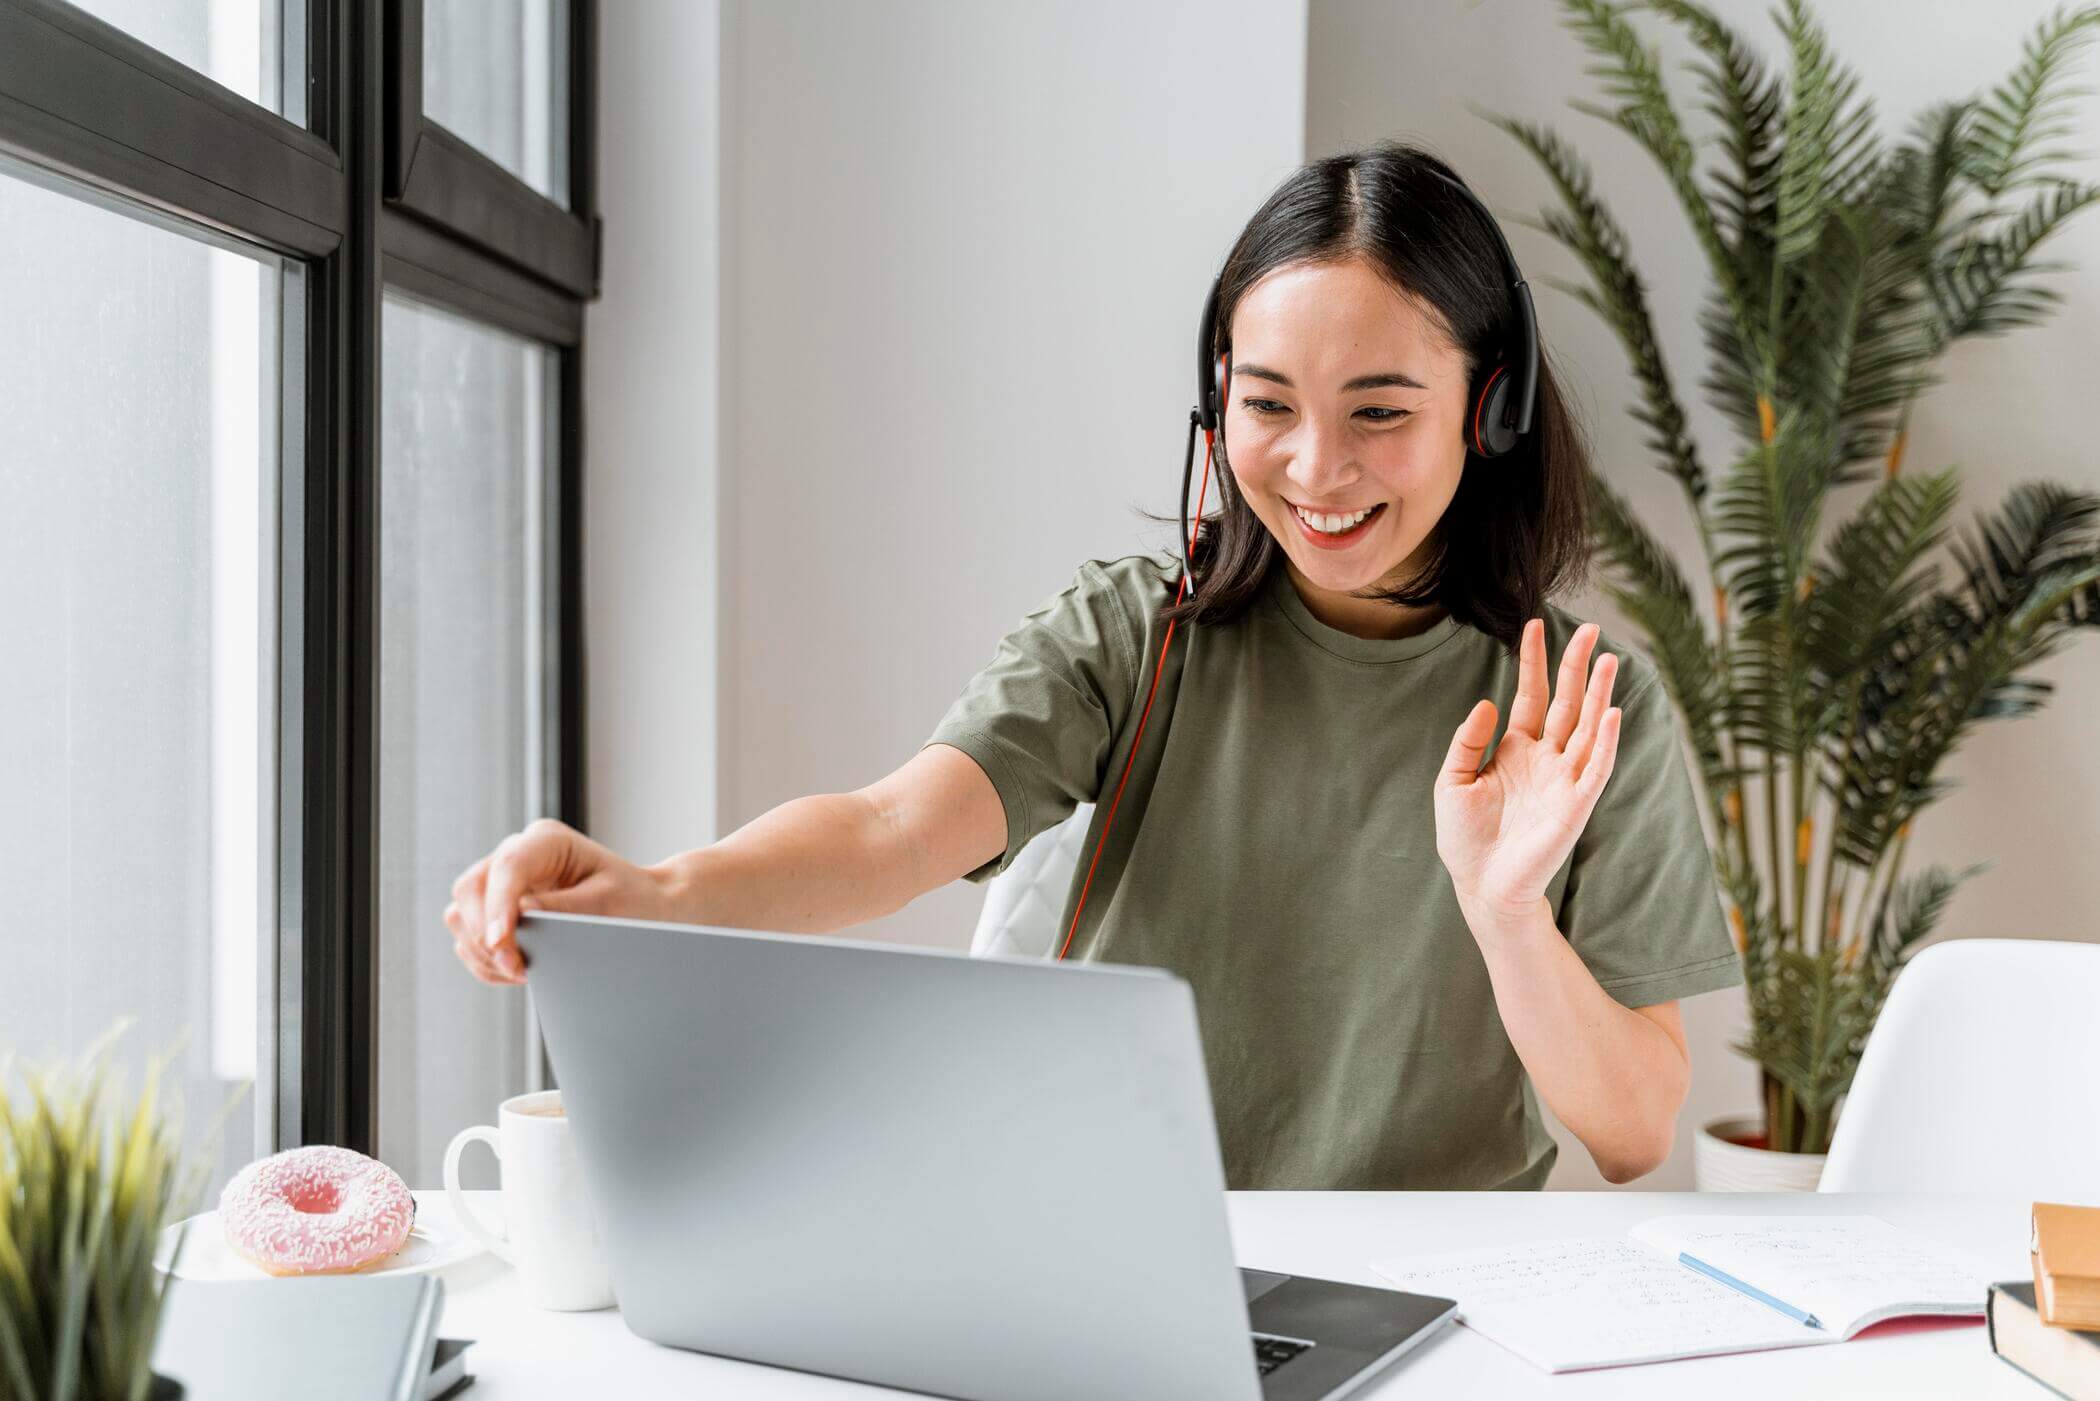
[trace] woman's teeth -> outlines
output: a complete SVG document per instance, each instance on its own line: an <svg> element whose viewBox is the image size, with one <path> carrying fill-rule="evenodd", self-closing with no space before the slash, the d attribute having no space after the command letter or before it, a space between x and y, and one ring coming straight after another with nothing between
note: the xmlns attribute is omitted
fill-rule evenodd
<svg viewBox="0 0 2100 1401"><path fill-rule="evenodd" d="M1299 518L1312 528L1323 533L1343 533L1361 523L1376 507L1369 508L1347 515L1337 515L1310 513L1300 508L1292 506Z"/></svg>

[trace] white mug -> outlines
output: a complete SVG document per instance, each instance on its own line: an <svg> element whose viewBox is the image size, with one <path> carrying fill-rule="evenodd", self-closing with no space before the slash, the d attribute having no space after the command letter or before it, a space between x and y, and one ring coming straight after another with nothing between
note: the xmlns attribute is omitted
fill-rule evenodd
<svg viewBox="0 0 2100 1401"><path fill-rule="evenodd" d="M451 1209L467 1231L516 1270L527 1298L543 1309L570 1311L602 1309L616 1302L566 1115L545 1112L561 1108L559 1089L514 1096L499 1105L499 1127L475 1126L458 1133L447 1149L442 1173ZM466 1145L478 1140L488 1143L501 1162L501 1195L506 1235L493 1234L473 1215L459 1186L459 1162Z"/></svg>

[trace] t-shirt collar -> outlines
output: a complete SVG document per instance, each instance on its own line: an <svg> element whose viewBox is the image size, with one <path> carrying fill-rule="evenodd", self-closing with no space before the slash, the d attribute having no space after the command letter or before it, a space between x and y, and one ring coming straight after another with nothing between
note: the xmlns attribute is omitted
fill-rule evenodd
<svg viewBox="0 0 2100 1401"><path fill-rule="evenodd" d="M1427 654L1457 634L1462 625L1449 613L1422 632L1402 638L1363 638L1330 626L1313 615L1290 580L1286 566L1280 559L1272 568L1264 592L1296 632L1318 649L1348 660L1373 663L1405 661Z"/></svg>

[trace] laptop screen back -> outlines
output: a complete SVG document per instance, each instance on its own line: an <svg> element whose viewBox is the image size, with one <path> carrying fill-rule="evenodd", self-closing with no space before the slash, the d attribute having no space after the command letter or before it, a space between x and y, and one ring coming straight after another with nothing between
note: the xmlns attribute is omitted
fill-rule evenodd
<svg viewBox="0 0 2100 1401"><path fill-rule="evenodd" d="M1259 1397L1192 997L1182 980L1155 969L979 959L906 946L529 912L518 929L534 1000L573 1130L627 1326L655 1342L945 1395L1064 1401L1073 1396L1139 1396L1217 1401Z"/></svg>

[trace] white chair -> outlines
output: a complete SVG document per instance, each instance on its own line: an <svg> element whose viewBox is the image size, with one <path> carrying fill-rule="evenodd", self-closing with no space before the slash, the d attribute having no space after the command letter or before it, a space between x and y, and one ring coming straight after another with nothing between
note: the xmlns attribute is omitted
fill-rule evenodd
<svg viewBox="0 0 2100 1401"><path fill-rule="evenodd" d="M1928 945L1898 974L1842 1109L1818 1190L1989 1193L2024 1199L2100 1204L2100 945L2032 940L1964 939Z"/></svg>
<svg viewBox="0 0 2100 1401"><path fill-rule="evenodd" d="M1068 818L1031 838L1007 868L987 882L985 899L970 947L972 956L988 954L1045 959L1054 957L1062 930L1057 926L1095 805L1082 802Z"/></svg>

